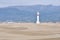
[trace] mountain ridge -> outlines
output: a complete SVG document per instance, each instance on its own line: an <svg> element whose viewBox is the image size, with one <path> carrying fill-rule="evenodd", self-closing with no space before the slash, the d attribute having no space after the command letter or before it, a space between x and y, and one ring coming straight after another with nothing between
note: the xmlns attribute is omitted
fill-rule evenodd
<svg viewBox="0 0 60 40"><path fill-rule="evenodd" d="M32 6L13 6L2 8L0 8L0 21L2 21L3 22L8 20L8 21L21 22L36 22L36 14L38 10L40 13L40 21L43 22L60 22L60 6L47 5L34 5Z"/></svg>

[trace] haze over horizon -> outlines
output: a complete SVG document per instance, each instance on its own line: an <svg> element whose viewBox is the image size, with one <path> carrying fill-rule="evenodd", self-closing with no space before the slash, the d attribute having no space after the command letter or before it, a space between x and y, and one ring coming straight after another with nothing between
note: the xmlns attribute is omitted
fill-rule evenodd
<svg viewBox="0 0 60 40"><path fill-rule="evenodd" d="M21 6L24 5L22 6L31 5L48 5L52 4L50 5L60 6L60 0L0 0L0 7L4 7L11 6Z"/></svg>

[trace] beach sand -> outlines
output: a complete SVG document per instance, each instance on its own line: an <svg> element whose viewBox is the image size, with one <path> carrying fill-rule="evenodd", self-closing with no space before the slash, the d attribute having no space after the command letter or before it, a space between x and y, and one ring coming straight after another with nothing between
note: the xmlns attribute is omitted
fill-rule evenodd
<svg viewBox="0 0 60 40"><path fill-rule="evenodd" d="M32 23L0 23L0 40L60 40L60 23L42 23L38 24Z"/></svg>

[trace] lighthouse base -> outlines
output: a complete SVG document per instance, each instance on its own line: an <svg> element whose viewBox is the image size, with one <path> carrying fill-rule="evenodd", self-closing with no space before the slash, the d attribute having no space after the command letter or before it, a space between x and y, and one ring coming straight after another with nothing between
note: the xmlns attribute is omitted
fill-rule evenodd
<svg viewBox="0 0 60 40"><path fill-rule="evenodd" d="M40 24L40 22L36 22L36 24Z"/></svg>

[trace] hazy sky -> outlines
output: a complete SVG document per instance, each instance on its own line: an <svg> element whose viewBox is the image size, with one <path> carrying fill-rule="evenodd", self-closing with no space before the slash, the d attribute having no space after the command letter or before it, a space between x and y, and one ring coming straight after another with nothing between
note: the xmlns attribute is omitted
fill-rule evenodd
<svg viewBox="0 0 60 40"><path fill-rule="evenodd" d="M10 6L23 5L35 5L39 4L46 5L50 4L55 5L59 5L60 7L60 0L0 0L0 7Z"/></svg>

